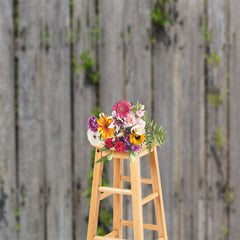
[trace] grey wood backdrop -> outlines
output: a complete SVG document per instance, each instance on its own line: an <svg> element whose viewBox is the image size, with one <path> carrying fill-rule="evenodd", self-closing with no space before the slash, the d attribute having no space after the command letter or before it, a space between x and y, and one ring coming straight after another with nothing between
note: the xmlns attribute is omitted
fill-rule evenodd
<svg viewBox="0 0 240 240"><path fill-rule="evenodd" d="M115 101L126 99L135 102L139 100L144 103L149 114L168 130L167 144L159 152L159 159L169 240L240 240L240 173L240 79L240 0L169 0L164 2L170 22L158 28L154 27L151 18L156 2L148 0L12 0L0 0L0 240L85 240L87 231L88 203L83 194L87 186L88 173L91 167L90 158L90 146L86 138L87 120L91 112L98 104L103 112L111 113L111 108ZM79 71L73 71L72 59L81 63L79 55L88 50L95 61L94 69L100 73L99 85L86 80L86 73L83 68ZM149 204L144 209L145 222L154 222L153 205ZM130 199L125 198L124 203L124 217L130 219L131 215ZM141 167L143 176L149 176L149 170L144 158ZM125 239L133 239L132 229L124 228ZM156 239L156 234L146 230L145 239L151 240ZM107 176L110 183L112 175L111 162L108 166ZM143 194L149 194L150 188L144 185ZM124 171L128 174L129 170L126 163ZM106 206L112 206L109 200Z"/></svg>

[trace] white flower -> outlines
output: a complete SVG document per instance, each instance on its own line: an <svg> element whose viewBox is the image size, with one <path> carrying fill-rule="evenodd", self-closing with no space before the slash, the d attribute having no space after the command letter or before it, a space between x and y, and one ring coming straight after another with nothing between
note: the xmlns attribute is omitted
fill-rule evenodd
<svg viewBox="0 0 240 240"><path fill-rule="evenodd" d="M135 132L137 135L141 135L145 134L145 127L140 125L135 125L135 126L131 128L131 132Z"/></svg>
<svg viewBox="0 0 240 240"><path fill-rule="evenodd" d="M97 132L96 133L92 131L89 129L88 128L87 136L89 141L92 145L97 146L103 144L103 141L100 140L100 134L101 133Z"/></svg>

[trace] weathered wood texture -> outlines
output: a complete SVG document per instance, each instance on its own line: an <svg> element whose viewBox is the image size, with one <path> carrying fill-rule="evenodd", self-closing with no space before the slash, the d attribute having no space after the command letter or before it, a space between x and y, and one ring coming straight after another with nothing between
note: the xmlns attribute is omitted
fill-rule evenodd
<svg viewBox="0 0 240 240"><path fill-rule="evenodd" d="M91 163L90 160L90 147L86 133L88 128L87 123L91 111L95 109L96 105L96 88L89 78L87 78L87 74L83 68L78 71L74 72L72 87L73 94L72 98L73 110L73 139L74 149L73 160L74 164L73 175L73 188L74 198L73 205L74 209L73 212L74 216L75 231L74 233L76 240L87 239L87 234L88 214L89 214L87 198L83 196L83 194L87 187L87 181ZM91 57L96 61L97 54L96 53L96 32L95 30L97 26L96 9L95 2L94 0L89 1L85 0L74 1L73 24L74 43L73 44L73 58L79 63L81 63L80 54L85 52L88 50Z"/></svg>
<svg viewBox="0 0 240 240"><path fill-rule="evenodd" d="M47 200L47 239L59 239L63 240L72 238L72 184L71 145L71 125L70 121L71 117L70 112L70 56L69 1L65 0L52 0L46 2L45 9L45 15L44 24L49 33L48 46L44 54L45 82L44 100L45 105L44 114L45 144L46 178Z"/></svg>
<svg viewBox="0 0 240 240"><path fill-rule="evenodd" d="M0 75L0 239L9 240L17 240L17 223L15 215L15 210L17 207L16 168L16 157L15 134L15 112L14 89L13 44L13 33L12 6L11 1L5 0L0 2Z"/></svg>
<svg viewBox="0 0 240 240"><path fill-rule="evenodd" d="M123 24L124 18L123 11L124 1L112 0L104 0L99 2L99 56L100 86L100 105L101 111L111 115L112 111L112 106L114 102L124 99L124 60L123 41L120 35L124 32ZM111 183L113 183L113 161L108 163L108 170L106 170L106 174L107 180ZM106 199L103 204L111 211L113 203L110 199Z"/></svg>
<svg viewBox="0 0 240 240"><path fill-rule="evenodd" d="M240 6L239 1L214 0L204 1L188 0L166 1L165 7L170 23L157 27L152 22L151 14L156 7L156 1L144 0L97 0L41 0L29 1L25 0L11 1L1 0L0 6L0 175L0 239L7 240L56 240L86 240L89 208L86 198L83 193L87 187L87 180L91 166L90 159L90 146L86 138L87 121L91 111L99 104L102 111L111 115L113 103L124 98L133 102L140 100L151 115L168 130L167 142L163 149L158 150L167 227L169 239L178 240L188 239L201 240L236 240L240 237L238 224L240 219L239 190L239 152L238 148L240 125L239 93L240 55L239 16ZM94 69L100 72L100 84L94 84L83 67L75 72L70 61L81 63L80 55L88 50L94 61ZM144 222L154 223L153 206L147 203L143 210ZM125 220L131 220L131 197L124 197L123 215ZM150 177L145 159L141 159L141 172L143 177ZM123 238L133 239L132 228L123 227ZM150 231L144 231L145 239L155 240L157 235ZM107 181L112 182L112 162L107 167ZM152 190L146 185L142 187L143 197ZM111 210L112 200L107 198L104 205ZM129 166L124 162L124 174L129 174ZM18 12L19 20L13 15L14 11ZM19 65L14 64L14 58L18 58ZM69 5L73 4L72 17ZM124 187L130 187L129 183L124 183Z"/></svg>
<svg viewBox="0 0 240 240"><path fill-rule="evenodd" d="M240 31L239 33L240 25L239 15L240 9L240 2L236 0L230 2L230 53L230 95L230 135L230 185L230 194L233 194L230 200L230 217L229 236L229 240L240 239L240 232L238 223L240 219L240 187L239 189L240 175L239 173L240 169L240 152L238 144L240 141L240 137L238 133L240 132L240 82L239 78L240 70Z"/></svg>
<svg viewBox="0 0 240 240"><path fill-rule="evenodd" d="M125 43L124 47L125 63L125 84L126 98L134 103L138 100L144 104L146 109L148 109L149 117L151 117L152 113L151 105L152 101L152 87L151 64L151 41L150 37L151 21L151 2L142 0L135 0L131 1L125 1L124 30L123 38ZM152 215L153 211L153 206L151 202L147 205L143 207L143 218L144 222L152 223L153 219ZM147 159L145 156L141 161L141 173L143 177L150 177L150 171L147 163ZM142 193L143 197L150 194L152 190L150 185L143 185ZM144 235L145 239L153 239L153 231L144 231ZM128 205L126 217L131 219L131 205ZM126 237L129 239L133 239L132 229L127 229L128 233Z"/></svg>
<svg viewBox="0 0 240 240"><path fill-rule="evenodd" d="M39 22L42 12L37 3L33 1L30 3L24 0L20 0L19 3L19 65L18 84L19 92L18 100L19 104L18 112L19 118L19 135L18 139L19 155L19 212L21 217L20 222L21 230L19 233L20 239L24 239L29 240L33 238L40 239L44 239L44 209L44 159L45 157L43 149L43 96L42 87L43 81L42 74L41 61L40 36L41 26ZM31 215L34 210L35 214Z"/></svg>
<svg viewBox="0 0 240 240"><path fill-rule="evenodd" d="M227 148L227 142L224 141L223 144L217 144L221 137L223 140L228 134L227 113L228 115L228 94L225 93L228 91L228 2L223 0L218 1L208 1L207 8L207 14L206 18L208 22L208 31L210 35L209 44L209 51L207 54L207 103L207 152L207 202L208 206L207 213L207 238L225 239L224 233L224 229L227 229L227 216L224 195L226 190L227 178L227 167L228 163ZM214 103L210 97L216 94L218 96L224 96L221 102ZM217 58L219 58L219 62L218 64ZM216 58L214 61L214 55Z"/></svg>

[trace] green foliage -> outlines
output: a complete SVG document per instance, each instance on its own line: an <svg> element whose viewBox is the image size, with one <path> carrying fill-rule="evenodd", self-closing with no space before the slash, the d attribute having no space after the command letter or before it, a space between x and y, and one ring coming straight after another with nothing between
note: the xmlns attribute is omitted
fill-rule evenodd
<svg viewBox="0 0 240 240"><path fill-rule="evenodd" d="M101 236L103 236L107 234L109 226L112 224L112 217L108 210L106 208L102 208L104 209L101 209L99 216L100 223L98 229L97 234Z"/></svg>
<svg viewBox="0 0 240 240"><path fill-rule="evenodd" d="M221 149L224 145L227 139L224 135L223 132L222 128L220 126L215 132L215 139L217 147Z"/></svg>
<svg viewBox="0 0 240 240"><path fill-rule="evenodd" d="M209 45L211 38L211 33L209 32L208 25L208 20L206 16L204 19L204 38L207 45Z"/></svg>
<svg viewBox="0 0 240 240"><path fill-rule="evenodd" d="M151 15L153 27L157 29L166 25L170 23L170 16L169 12L166 11L166 4L170 3L173 0L157 0L157 1L153 9L152 10Z"/></svg>
<svg viewBox="0 0 240 240"><path fill-rule="evenodd" d="M99 118L100 111L100 107L98 105L95 109L95 111L94 109L91 113L91 115L93 115L98 118Z"/></svg>
<svg viewBox="0 0 240 240"><path fill-rule="evenodd" d="M207 98L214 107L218 107L227 93L228 93L228 90L227 90L222 93L218 90L220 89L214 88L213 88L209 94L208 93Z"/></svg>
<svg viewBox="0 0 240 240"><path fill-rule="evenodd" d="M214 67L219 65L221 61L221 58L219 57L217 52L215 51L210 55L206 56L206 60Z"/></svg>
<svg viewBox="0 0 240 240"><path fill-rule="evenodd" d="M75 73L81 70L82 69L84 69L86 73L87 78L91 80L94 84L98 84L99 82L99 72L94 69L95 65L95 61L93 57L90 56L90 50L85 50L87 51L83 52L80 54L81 64L80 64L75 60L77 59L73 59L73 70Z"/></svg>
<svg viewBox="0 0 240 240"><path fill-rule="evenodd" d="M223 237L227 237L228 236L230 232L229 228L225 226L221 226L220 229L221 233Z"/></svg>
<svg viewBox="0 0 240 240"><path fill-rule="evenodd" d="M14 211L15 216L17 221L17 223L16 227L17 231L20 231L21 227L20 223L19 222L20 217L20 213L18 208L17 207Z"/></svg>
<svg viewBox="0 0 240 240"><path fill-rule="evenodd" d="M16 208L14 212L15 216L16 217L20 217L20 213L18 208Z"/></svg>
<svg viewBox="0 0 240 240"><path fill-rule="evenodd" d="M226 189L225 193L224 191L224 198L225 202L229 204L233 203L235 199L235 195L234 192L229 189Z"/></svg>
<svg viewBox="0 0 240 240"><path fill-rule="evenodd" d="M144 121L146 121L146 127L145 125L146 134L145 132L146 140L146 145L149 152L150 153L154 144L155 143L156 143L161 147L162 143L163 145L166 139L166 134L167 132L163 129L162 125L159 129L158 126L158 124L153 119L149 125L148 120L148 116L146 111L145 114L143 118Z"/></svg>
<svg viewBox="0 0 240 240"><path fill-rule="evenodd" d="M100 29L99 24L99 17L100 16L96 15L95 24L96 25L92 28L91 33L92 40L98 40L99 38Z"/></svg>

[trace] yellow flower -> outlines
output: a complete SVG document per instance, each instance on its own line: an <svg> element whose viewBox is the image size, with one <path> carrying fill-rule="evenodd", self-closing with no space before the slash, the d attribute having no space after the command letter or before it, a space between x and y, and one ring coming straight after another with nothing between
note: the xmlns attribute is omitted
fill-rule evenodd
<svg viewBox="0 0 240 240"><path fill-rule="evenodd" d="M100 133L102 138L112 138L114 134L115 130L115 126L114 128L109 128L110 125L113 121L113 119L108 119L107 117L109 116L105 115L101 117L97 120L98 126L99 124L98 130Z"/></svg>
<svg viewBox="0 0 240 240"><path fill-rule="evenodd" d="M139 145L145 141L146 139L144 135L143 134L141 135L137 135L136 133L132 133L131 135L130 133L130 139L131 143L136 144L134 145Z"/></svg>

